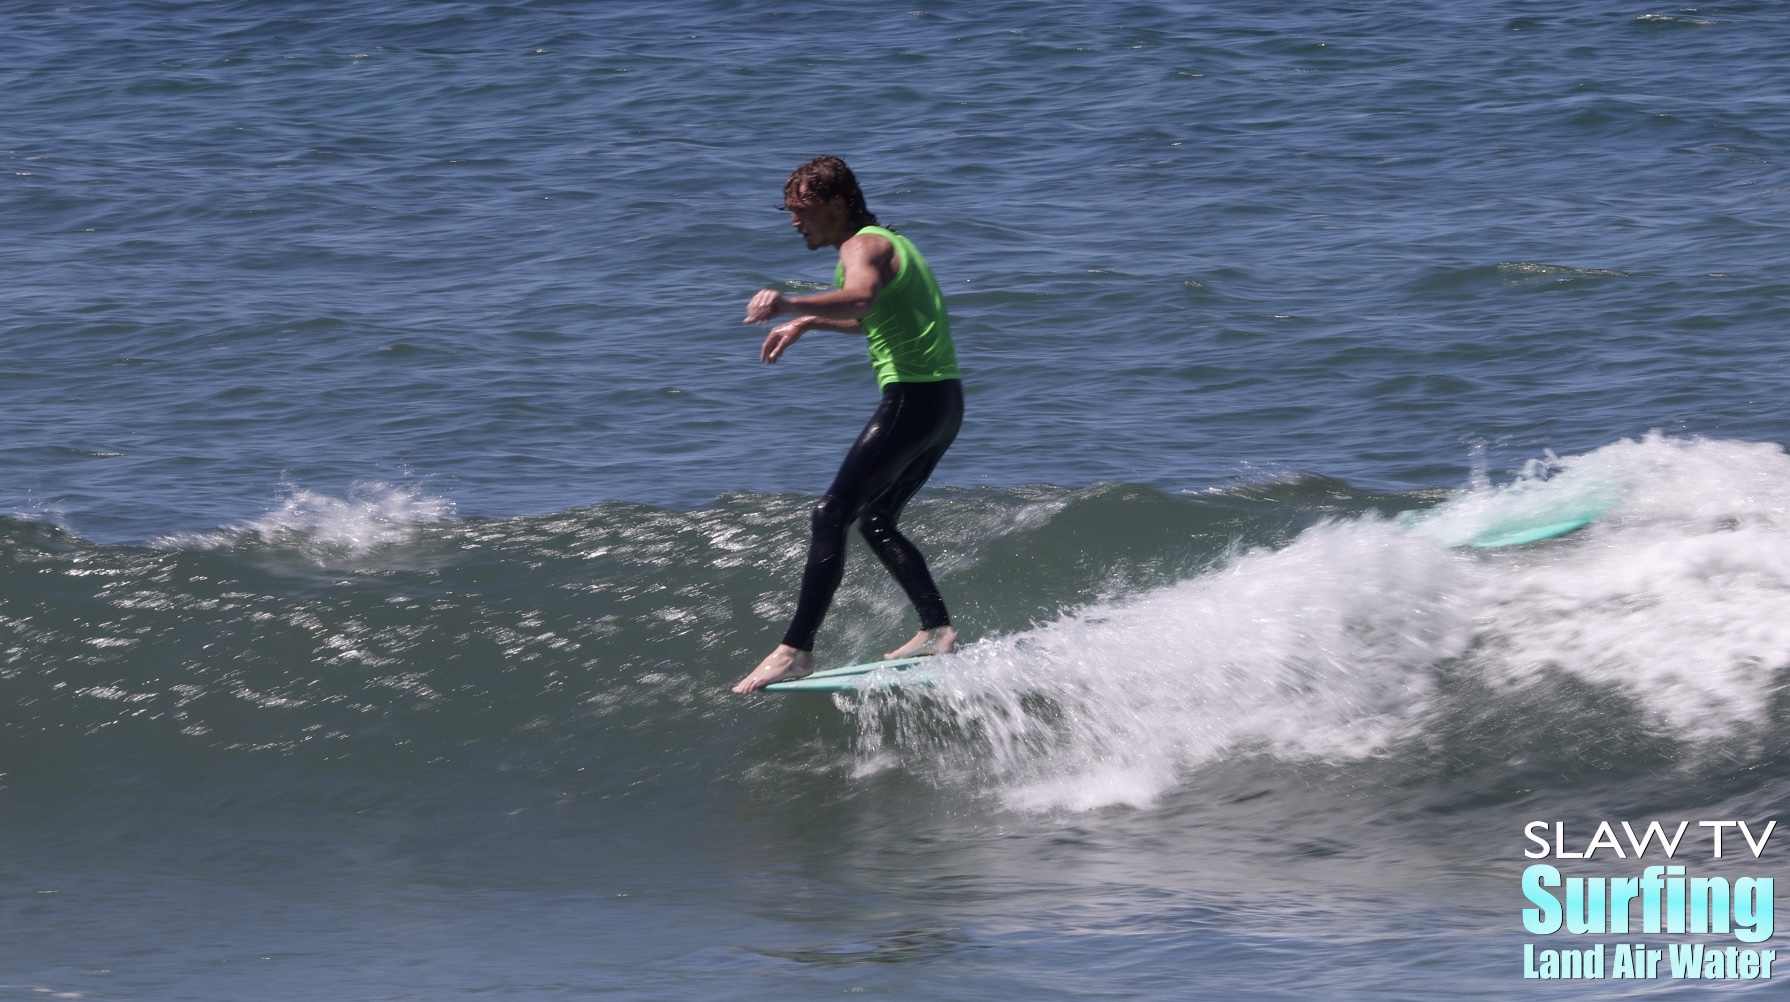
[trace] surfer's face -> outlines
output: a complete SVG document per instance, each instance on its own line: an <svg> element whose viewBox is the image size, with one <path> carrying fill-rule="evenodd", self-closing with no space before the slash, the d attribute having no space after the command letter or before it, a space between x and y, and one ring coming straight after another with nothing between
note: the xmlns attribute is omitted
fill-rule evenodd
<svg viewBox="0 0 1790 1002"><path fill-rule="evenodd" d="M805 194L796 198L786 200L784 206L791 214L791 224L803 237L809 250L838 243L847 235L841 232L845 226L847 210L844 197L837 196L825 201L812 200Z"/></svg>

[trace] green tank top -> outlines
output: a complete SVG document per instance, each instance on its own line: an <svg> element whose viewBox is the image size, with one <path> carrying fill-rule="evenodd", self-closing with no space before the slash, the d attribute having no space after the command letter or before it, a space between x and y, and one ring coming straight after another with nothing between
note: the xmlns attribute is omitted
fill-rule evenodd
<svg viewBox="0 0 1790 1002"><path fill-rule="evenodd" d="M898 261L898 275L880 291L870 313L860 320L880 389L893 382L934 382L960 378L944 302L930 268L910 240L881 226L867 226L858 232L882 236L893 244ZM843 287L843 263L836 267L836 286Z"/></svg>

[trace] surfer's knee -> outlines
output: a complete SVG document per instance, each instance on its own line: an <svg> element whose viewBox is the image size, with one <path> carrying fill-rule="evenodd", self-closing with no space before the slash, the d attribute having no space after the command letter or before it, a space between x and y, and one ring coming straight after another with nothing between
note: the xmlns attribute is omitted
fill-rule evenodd
<svg viewBox="0 0 1790 1002"><path fill-rule="evenodd" d="M811 524L816 535L842 533L850 520L851 511L845 501L833 495L829 494L823 496L811 511Z"/></svg>

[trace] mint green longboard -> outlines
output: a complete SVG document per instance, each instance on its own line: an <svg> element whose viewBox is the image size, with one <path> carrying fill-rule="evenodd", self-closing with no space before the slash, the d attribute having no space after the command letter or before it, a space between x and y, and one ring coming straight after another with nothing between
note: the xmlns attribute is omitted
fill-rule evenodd
<svg viewBox="0 0 1790 1002"><path fill-rule="evenodd" d="M840 667L817 671L800 679L772 683L764 687L765 691L790 692L833 692L857 690L867 680L863 677L874 672L884 672L889 677L877 679L865 688L897 688L907 685L929 685L937 675L935 671L920 669L922 665L933 660L933 656L921 656Z"/></svg>
<svg viewBox="0 0 1790 1002"><path fill-rule="evenodd" d="M1400 519L1417 532L1450 546L1486 549L1518 546L1561 537L1590 525L1615 507L1619 497L1609 494L1582 494L1578 496L1518 499L1519 503L1506 505L1504 511L1475 510L1462 503L1478 499L1456 499L1430 510L1405 516Z"/></svg>
<svg viewBox="0 0 1790 1002"><path fill-rule="evenodd" d="M1495 548L1522 545L1554 538L1576 531L1592 523L1603 512L1595 511L1576 515L1557 521L1541 525L1517 527L1495 527L1480 533L1462 545L1475 548Z"/></svg>

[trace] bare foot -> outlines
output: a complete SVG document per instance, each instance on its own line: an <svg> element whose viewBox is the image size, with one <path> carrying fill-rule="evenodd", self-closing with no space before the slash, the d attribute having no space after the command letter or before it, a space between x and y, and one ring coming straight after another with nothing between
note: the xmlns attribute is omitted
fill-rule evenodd
<svg viewBox="0 0 1790 1002"><path fill-rule="evenodd" d="M952 626L946 625L929 630L920 630L907 642L895 650L882 655L884 660L893 660L918 655L947 654L956 651L958 635Z"/></svg>
<svg viewBox="0 0 1790 1002"><path fill-rule="evenodd" d="M811 653L781 643L777 648L760 663L755 669L732 688L735 694L744 694L756 691L773 682L801 678L813 673L813 659Z"/></svg>

